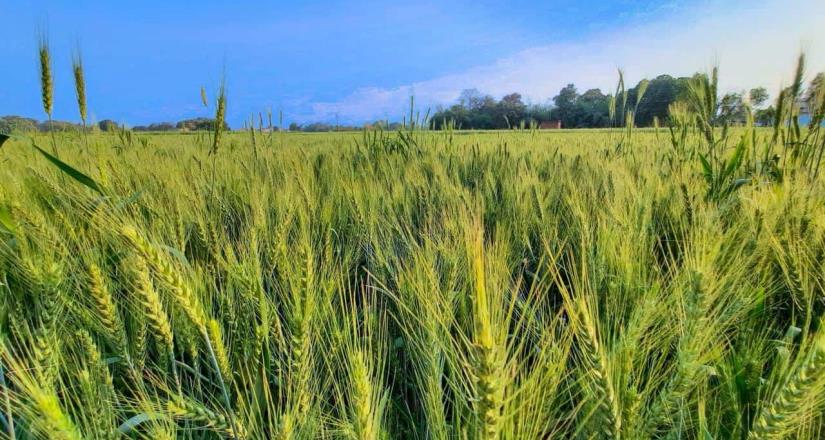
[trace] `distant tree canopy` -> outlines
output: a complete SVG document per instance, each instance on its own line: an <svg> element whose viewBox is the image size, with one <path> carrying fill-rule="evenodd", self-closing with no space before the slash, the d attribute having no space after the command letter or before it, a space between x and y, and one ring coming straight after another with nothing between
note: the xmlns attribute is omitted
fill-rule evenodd
<svg viewBox="0 0 825 440"><path fill-rule="evenodd" d="M291 125L290 131L318 132L345 131L356 130L360 127L353 127L344 125L340 125L318 122L308 124L304 125L300 125L296 124L293 126Z"/></svg>
<svg viewBox="0 0 825 440"><path fill-rule="evenodd" d="M392 131L397 130L402 128L403 124L399 122L392 122L385 120L379 120L372 123L365 124L364 128L371 129L389 130Z"/></svg>
<svg viewBox="0 0 825 440"><path fill-rule="evenodd" d="M190 119L179 121L175 126L176 129L185 131L214 130L215 124L215 120L212 118L205 118L201 117L199 118ZM230 130L229 125L224 121L224 130Z"/></svg>
<svg viewBox="0 0 825 440"><path fill-rule="evenodd" d="M769 98L768 90L764 87L759 87L749 90L749 99L751 104L754 108L758 108L762 106Z"/></svg>
<svg viewBox="0 0 825 440"><path fill-rule="evenodd" d="M137 126L133 127L133 131L151 131L155 132L168 131L172 131L176 130L175 124L168 122L161 122L159 123L154 123L144 126Z"/></svg>
<svg viewBox="0 0 825 440"><path fill-rule="evenodd" d="M669 75L660 75L650 81L642 99L639 103L635 117L636 124L640 126L653 126L654 117L663 122L668 118L668 109L671 104L682 98L686 90L688 78L683 77L679 78L675 78ZM636 98L638 94L639 84L628 91L628 102L636 102Z"/></svg>
<svg viewBox="0 0 825 440"><path fill-rule="evenodd" d="M543 104L528 104L519 93L511 93L497 99L476 89L462 90L455 103L447 108L439 107L429 120L432 129L443 129L447 123L459 129L502 129L515 128L559 120L562 128L599 128L625 124L621 116L610 119L610 105L612 97L597 88L579 92L575 84L571 83L563 87L554 97ZM617 114L622 115L621 103L626 101L628 110L635 110L634 123L640 127L652 126L656 120L663 124L667 123L670 104L686 99L690 78L660 75L650 80L642 80L634 87L627 89L624 95L616 98ZM713 123L733 125L745 123L751 110L755 124L764 126L773 124L777 110L769 103L771 97L763 86L746 91L731 92L719 97ZM50 123L20 116L0 116L0 133L43 131L69 131L83 129L79 124L55 120ZM301 124L294 122L289 125L289 131L320 132L355 130L362 128L396 130L402 127L402 123L379 120L362 126L342 125L320 122ZM214 131L214 118L199 117L180 121L176 123L164 122L135 126L134 131ZM818 91L825 86L825 72L820 72L797 95L800 101L816 102ZM104 132L112 131L122 126L109 118L98 122L97 127ZM646 88L641 100L637 102L642 86ZM230 130L229 124L224 123L224 130ZM791 93L787 89L782 93Z"/></svg>
<svg viewBox="0 0 825 440"><path fill-rule="evenodd" d="M807 90L805 94L805 100L810 101L816 99L816 93L823 91L825 86L825 72L819 72L811 81Z"/></svg>
<svg viewBox="0 0 825 440"><path fill-rule="evenodd" d="M21 133L37 131L47 132L51 130L58 131L63 131L80 130L81 126L75 123L55 120L50 123L46 121L39 121L35 119L11 115L0 117L0 133L8 134L15 133Z"/></svg>
<svg viewBox="0 0 825 440"><path fill-rule="evenodd" d="M38 126L39 130L45 132L52 130L57 131L55 132L80 130L82 129L81 125L73 122L55 120L50 122L46 121L40 122Z"/></svg>
<svg viewBox="0 0 825 440"><path fill-rule="evenodd" d="M7 134L22 132L30 132L38 129L38 121L34 119L11 115L9 116L0 117L0 133Z"/></svg>
<svg viewBox="0 0 825 440"><path fill-rule="evenodd" d="M574 84L567 84L553 100L554 106L550 113L551 119L561 121L562 127L569 128L604 127L609 126L609 105L610 97L602 93L600 89L591 89L579 95Z"/></svg>
<svg viewBox="0 0 825 440"><path fill-rule="evenodd" d="M520 94L516 93L509 94L497 101L491 95L482 95L477 89L469 89L463 91L459 97L458 103L446 109L439 109L431 118L434 128L440 129L445 122L452 121L457 128L474 129L498 129L516 127L523 121L528 122L532 120L539 121L541 116L544 116L544 120L549 120L549 109L538 106L529 106L524 103Z"/></svg>
<svg viewBox="0 0 825 440"><path fill-rule="evenodd" d="M99 129L104 132L114 131L119 125L114 121L109 119L105 119L101 121L98 124Z"/></svg>
<svg viewBox="0 0 825 440"><path fill-rule="evenodd" d="M745 122L747 115L747 109L744 98L742 93L736 92L731 92L723 96L719 103L719 109L717 119L717 124L722 125L731 125L743 123Z"/></svg>
<svg viewBox="0 0 825 440"><path fill-rule="evenodd" d="M403 127L400 122L390 122L382 120L379 120L374 122L361 125L362 126L339 124L333 124L321 122L315 122L302 125L296 122L292 122L289 126L289 131L298 132L323 132L346 131L355 131L363 129L386 130L397 130Z"/></svg>
<svg viewBox="0 0 825 440"><path fill-rule="evenodd" d="M561 121L562 127L569 128L605 127L612 125L609 116L610 95L605 94L599 89L590 89L580 94L575 85L571 83L562 88L556 96L551 99L552 104L540 105L525 105L518 93L509 94L496 101L491 95L484 95L475 89L463 90L456 103L448 108L441 108L433 115L432 122L434 128L440 129L445 121L453 121L458 128L475 129L494 129L518 127L523 123L528 126L531 122ZM662 121L667 119L669 105L682 97L687 85L687 78L675 78L668 75L661 75L648 82L647 90L637 108L636 124L640 126L651 126L655 117ZM635 103L639 89L639 85L627 90L627 103Z"/></svg>

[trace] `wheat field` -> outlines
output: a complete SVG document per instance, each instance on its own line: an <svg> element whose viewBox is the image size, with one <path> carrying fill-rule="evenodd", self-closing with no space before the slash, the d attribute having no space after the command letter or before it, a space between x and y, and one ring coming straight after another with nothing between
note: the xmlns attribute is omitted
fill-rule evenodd
<svg viewBox="0 0 825 440"><path fill-rule="evenodd" d="M248 131L186 134L84 133L34 134L0 139L0 329L0 427L7 438L133 439L386 439L687 438L718 439L821 438L825 419L825 333L822 322L825 275L825 187L819 172L825 136L817 123L799 127L791 96L780 96L775 127L714 128L707 118L716 98L714 74L695 78L687 105L673 108L668 127L640 130L626 116L627 126L606 130L465 132L425 130L412 124L397 132L306 134Z"/></svg>

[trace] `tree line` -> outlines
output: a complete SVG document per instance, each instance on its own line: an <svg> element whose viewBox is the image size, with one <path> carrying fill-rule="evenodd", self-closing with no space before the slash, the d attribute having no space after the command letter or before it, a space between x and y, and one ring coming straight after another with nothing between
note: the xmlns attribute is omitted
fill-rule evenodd
<svg viewBox="0 0 825 440"><path fill-rule="evenodd" d="M0 117L0 133L29 132L39 131L44 132L53 131L75 131L84 129L81 124L71 122L54 120L50 122L13 115ZM161 122L135 126L128 128L134 131L151 132L178 131L214 131L215 121L211 118L194 118L175 122ZM85 127L89 130L96 129L105 132L114 131L120 128L126 128L126 126L110 119L104 119L96 124ZM230 126L224 121L224 130L230 130Z"/></svg>
<svg viewBox="0 0 825 440"><path fill-rule="evenodd" d="M476 89L468 89L461 92L456 103L448 107L439 107L429 120L430 129L444 129L447 125L459 129L504 129L537 126L544 122L559 121L562 128L601 128L624 124L612 119L610 109L612 96L595 87L580 93L575 84L569 83L546 104L526 104L519 93L512 93L497 99ZM621 99L629 103L636 103L641 94L634 116L635 126L646 127L652 126L657 122L666 123L670 105L685 99L690 78L661 75L649 80L643 80L625 92ZM746 91L727 93L721 97L714 123L720 125L734 125L744 123L750 110L757 125L771 125L776 112L773 105L766 105L771 97L763 86ZM2 116L0 120L0 133L43 131L66 131L83 129L80 124L62 121L44 121L18 116ZM320 132L357 130L362 128L392 130L403 128L403 123L380 120L362 126L342 125L319 122L305 124L291 123L288 131ZM162 122L131 127L135 131L213 131L215 124L214 119L201 117L175 122ZM125 127L107 118L90 127L106 132ZM810 82L810 91L825 80L825 73L819 73ZM224 130L230 130L229 124L224 123Z"/></svg>
<svg viewBox="0 0 825 440"><path fill-rule="evenodd" d="M589 89L581 94L575 84L570 83L564 87L546 104L524 104L521 94L511 93L498 100L475 89L463 90L456 103L446 108L438 108L431 120L433 129L442 129L448 125L460 129L501 129L536 126L543 122L560 121L562 128L598 128L609 127L615 124L623 125L623 121L612 120L610 116L611 95L603 93L599 88ZM637 97L641 94L642 98L636 107L635 124L642 127L653 126L656 122L665 123L668 117L668 109L672 104L684 99L691 77L675 77L668 75L661 75L649 80L642 80L634 87L627 90L621 99L631 103L637 102ZM748 108L752 109L755 122L760 125L768 125L774 120L775 110L773 106L766 106L770 97L765 87L758 87L745 92L731 92L721 97L716 123L734 125L745 122ZM822 81L823 76L821 72L812 82Z"/></svg>

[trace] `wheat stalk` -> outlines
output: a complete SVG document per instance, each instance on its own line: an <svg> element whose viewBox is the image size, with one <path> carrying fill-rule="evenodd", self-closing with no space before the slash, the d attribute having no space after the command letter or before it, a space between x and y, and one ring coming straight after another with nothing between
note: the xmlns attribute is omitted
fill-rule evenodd
<svg viewBox="0 0 825 440"><path fill-rule="evenodd" d="M212 341L216 359L222 375L228 379L233 377L233 372L227 351L223 341L223 337L220 325L217 320L213 319L208 321L207 328L210 340Z"/></svg>
<svg viewBox="0 0 825 440"><path fill-rule="evenodd" d="M275 436L278 440L290 440L296 437L296 432L296 426L295 426L292 414L286 411L280 418L277 425L277 432Z"/></svg>
<svg viewBox="0 0 825 440"><path fill-rule="evenodd" d="M596 422L604 438L619 438L621 430L621 412L611 378L609 366L604 352L599 342L597 333L589 309L585 304L585 300L581 298L579 302L578 320L576 328L581 355L587 373L591 380L592 385L598 397L599 416L603 419Z"/></svg>
<svg viewBox="0 0 825 440"><path fill-rule="evenodd" d="M207 335L206 326L206 316L198 298L191 290L183 278L157 249L148 242L132 226L127 226L121 229L122 235L127 239L154 270L158 278L170 293L177 304L202 335Z"/></svg>
<svg viewBox="0 0 825 440"><path fill-rule="evenodd" d="M49 329L40 328L35 332L32 350L35 363L35 374L37 378L44 387L49 387L53 385L58 375L58 361L60 342Z"/></svg>
<svg viewBox="0 0 825 440"><path fill-rule="evenodd" d="M135 302L131 302L129 309L130 313L129 317L130 353L130 360L133 365L135 373L142 372L147 355L147 327L140 305ZM140 378L143 376L136 376L136 380Z"/></svg>
<svg viewBox="0 0 825 440"><path fill-rule="evenodd" d="M31 278L37 294L37 316L39 325L34 333L33 355L37 363L35 373L42 384L52 384L56 378L58 371L57 367L60 351L60 341L57 336L57 320L60 313L61 299L60 283L62 275L56 263L45 263L42 268L35 267L33 261L27 260L25 263L27 275Z"/></svg>
<svg viewBox="0 0 825 440"><path fill-rule="evenodd" d="M84 137L85 148L88 150L87 114L86 87L85 82L84 67L81 53L79 49L75 51L72 60L72 67L75 83L75 87L79 113L81 118Z"/></svg>
<svg viewBox="0 0 825 440"><path fill-rule="evenodd" d="M373 408L373 388L371 380L371 375L365 359L364 354L361 350L355 350L350 362L353 397L354 418L355 432L358 439L367 440L378 438L378 433L374 422L375 418L375 408Z"/></svg>
<svg viewBox="0 0 825 440"><path fill-rule="evenodd" d="M78 50L73 57L72 62L72 68L75 82L76 94L79 112L82 122L85 131L87 120L87 111L86 94L83 62L82 57Z"/></svg>
<svg viewBox="0 0 825 440"><path fill-rule="evenodd" d="M53 84L52 69L51 54L48 40L45 35L41 35L38 42L38 49L40 73L41 96L42 104L44 111L48 116L51 121L53 106Z"/></svg>
<svg viewBox="0 0 825 440"><path fill-rule="evenodd" d="M56 440L80 440L84 438L75 424L61 406L58 397L52 392L32 386L24 388L28 397L32 402L39 416L35 426L45 435Z"/></svg>
<svg viewBox="0 0 825 440"><path fill-rule="evenodd" d="M224 376L220 367L220 362L207 327L207 318L198 298L185 282L182 277L158 251L137 233L133 227L127 225L121 229L121 233L155 270L156 275L161 280L176 302L197 329L203 338L213 366L217 372L217 376L227 410L234 421L234 414Z"/></svg>
<svg viewBox="0 0 825 440"><path fill-rule="evenodd" d="M494 337L488 296L486 288L486 279L484 263L483 234L480 230L471 239L470 255L472 260L474 291L473 306L475 329L474 342L475 346L474 367L473 375L476 379L477 394L476 413L481 425L479 430L483 438L497 438L501 427L502 415L505 393L504 353Z"/></svg>
<svg viewBox="0 0 825 440"><path fill-rule="evenodd" d="M83 353L87 367L80 370L78 376L85 398L85 402L94 416L89 421L92 430L95 434L95 438L102 439L115 439L120 437L114 427L114 421L107 417L111 413L107 412L106 403L114 403L116 397L112 377L101 356L97 345L87 331L82 329L77 331L75 335Z"/></svg>
<svg viewBox="0 0 825 440"><path fill-rule="evenodd" d="M91 335L85 329L80 329L75 334L87 362L91 367L95 368L97 374L104 378L103 383L111 388L113 381L108 371L100 354L100 350Z"/></svg>
<svg viewBox="0 0 825 440"><path fill-rule="evenodd" d="M119 353L123 356L125 361L128 361L127 339L124 328L114 302L110 291L106 283L102 272L99 266L95 264L91 264L88 269L89 275L89 292L95 306L97 315L100 320L108 338L113 342Z"/></svg>
<svg viewBox="0 0 825 440"><path fill-rule="evenodd" d="M226 92L225 81L222 80L216 103L216 112L214 124L214 131L213 144L209 154L212 155L216 154L220 145L226 118Z"/></svg>
<svg viewBox="0 0 825 440"><path fill-rule="evenodd" d="M811 411L806 405L822 393L822 379L825 374L825 331L820 331L814 341L813 352L810 357L798 370L795 375L780 388L773 399L763 408L758 417L754 422L748 436L749 440L760 440L782 438L787 435L789 431L800 426L805 419L811 415Z"/></svg>
<svg viewBox="0 0 825 440"><path fill-rule="evenodd" d="M132 286L134 290L135 296L142 307L144 313L155 336L170 349L173 347L173 335L170 322L162 303L159 295L155 289L150 277L149 269L145 262L140 258L133 258L126 263L132 275Z"/></svg>
<svg viewBox="0 0 825 440"><path fill-rule="evenodd" d="M39 377L33 376L30 368L22 363L9 349L1 339L0 342L0 352L2 359L9 367L10 378L17 390L15 406L18 411L27 415L31 430L45 438L61 440L82 440L84 437L74 422L61 404L60 400L51 383L43 383Z"/></svg>
<svg viewBox="0 0 825 440"><path fill-rule="evenodd" d="M52 117L54 88L52 69L51 53L48 39L45 34L41 34L38 40L38 53L40 73L41 97L42 104L44 111L48 116L49 128L52 140L52 151L57 157L57 149Z"/></svg>

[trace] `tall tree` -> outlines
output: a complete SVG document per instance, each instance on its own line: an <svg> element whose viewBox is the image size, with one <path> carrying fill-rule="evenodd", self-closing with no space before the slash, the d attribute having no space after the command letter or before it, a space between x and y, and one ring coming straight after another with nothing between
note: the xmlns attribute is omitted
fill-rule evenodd
<svg viewBox="0 0 825 440"><path fill-rule="evenodd" d="M650 81L646 92L643 99L640 103L635 116L635 121L638 126L649 126L653 124L654 117L662 121L667 119L669 106L681 98L685 92L687 83L687 78L675 78L669 75L660 75ZM629 102L635 102L639 85L629 90Z"/></svg>
<svg viewBox="0 0 825 440"><path fill-rule="evenodd" d="M609 96L603 94L600 89L590 89L580 95L576 101L576 120L573 125L567 125L570 127L605 127L609 125Z"/></svg>
<svg viewBox="0 0 825 440"><path fill-rule="evenodd" d="M765 87L758 87L750 90L749 93L749 99L750 103L753 108L759 108L763 106L765 102L769 99L769 95Z"/></svg>
<svg viewBox="0 0 825 440"><path fill-rule="evenodd" d="M512 93L503 97L498 104L498 113L504 121L496 121L497 123L504 122L506 127L509 128L517 125L524 119L525 115L526 106L522 101L522 96L518 93Z"/></svg>
<svg viewBox="0 0 825 440"><path fill-rule="evenodd" d="M459 96L458 104L467 109L476 109L480 108L484 101L485 97L479 90L473 88L463 90Z"/></svg>
<svg viewBox="0 0 825 440"><path fill-rule="evenodd" d="M552 114L553 118L560 120L563 127L571 127L576 126L576 102L578 98L578 93L575 85L571 83L561 89L558 95L553 98L553 102L555 106Z"/></svg>
<svg viewBox="0 0 825 440"><path fill-rule="evenodd" d="M743 123L746 118L746 108L744 102L742 93L732 92L723 96L719 104L719 113L717 119L717 123L730 125Z"/></svg>

